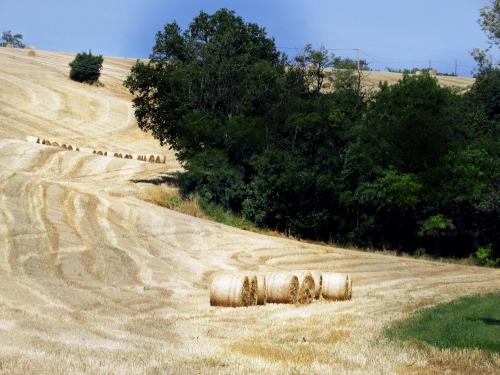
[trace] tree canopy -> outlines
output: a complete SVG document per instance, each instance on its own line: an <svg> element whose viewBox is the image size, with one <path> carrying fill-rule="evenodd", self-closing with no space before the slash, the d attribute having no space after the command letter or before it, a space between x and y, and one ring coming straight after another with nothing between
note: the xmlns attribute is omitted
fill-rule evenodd
<svg viewBox="0 0 500 375"><path fill-rule="evenodd" d="M5 47L5 46L9 45L15 48L25 48L25 46L22 41L23 39L23 35L21 34L14 34L13 35L11 31L4 31L2 34L2 41L1 45Z"/></svg>
<svg viewBox="0 0 500 375"><path fill-rule="evenodd" d="M184 194L197 194L204 200L241 214L259 225L302 237L373 247L385 247L410 252L450 256L466 256L482 249L498 257L500 225L500 128L498 102L498 69L491 69L479 78L466 95L440 86L434 77L405 75L402 80L391 86L383 83L377 92L367 92L362 85L362 72L345 66L329 75L325 69L340 62L323 50L307 45L302 53L292 59L279 53L272 38L258 25L246 22L232 11L223 8L211 15L201 12L184 31L174 21L157 34L150 62L137 62L125 83L134 97L135 114L141 129L152 132L157 139L175 150L185 169L178 179ZM327 93L321 90L326 80L334 87Z"/></svg>

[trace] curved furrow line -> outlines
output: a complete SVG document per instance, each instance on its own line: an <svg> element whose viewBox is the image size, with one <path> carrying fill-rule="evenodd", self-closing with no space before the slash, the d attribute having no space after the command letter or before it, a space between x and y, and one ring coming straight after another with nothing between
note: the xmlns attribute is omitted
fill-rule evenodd
<svg viewBox="0 0 500 375"><path fill-rule="evenodd" d="M97 204L95 214L96 212L96 221L99 226L100 233L105 240L115 252L119 252L120 262L120 266L126 266L127 268L123 274L128 276L128 277L133 284L144 284L139 275L142 263L139 258L135 256L131 256L132 251L125 251L125 248L131 245L127 242L124 246L120 246L120 240L123 235L116 231L114 226L109 219L110 211L110 204L108 200L104 199L100 196L96 196ZM102 261L107 264L110 258L103 256ZM106 267L107 269L111 269L117 264L111 264L111 267Z"/></svg>
<svg viewBox="0 0 500 375"><path fill-rule="evenodd" d="M47 291L53 286L47 276L47 269L42 265L40 265L40 253L43 253L45 244L42 239L47 235L45 231L37 225L36 218L32 216L32 212L33 202L31 198L32 192L40 188L37 182L29 181L24 181L21 187L15 185L14 187L18 193L17 198L7 194L2 195L3 206L1 211L10 217L8 226L10 227L9 240L7 250L9 254L9 263L10 267L9 278L15 283L9 287L13 290L21 288L24 296L32 296L41 303L50 307L67 310L67 306ZM10 197L14 200L14 204L18 209L15 211L5 203L5 199ZM50 283L45 287L41 285L40 280L46 280ZM20 229L27 233L19 232ZM27 310L32 311L32 307ZM24 230L23 227L28 229Z"/></svg>
<svg viewBox="0 0 500 375"><path fill-rule="evenodd" d="M37 111L38 115L42 115L49 114L56 112L61 106L61 101L52 88L45 82L42 83L40 80L35 80L30 77L27 79L25 75L12 74L8 74L11 78L15 78L14 82L20 86L23 89L32 93L32 96L36 99L35 106L39 105L46 109L41 111ZM48 100L50 96L50 101Z"/></svg>
<svg viewBox="0 0 500 375"><path fill-rule="evenodd" d="M97 247L94 242L95 239L94 234L96 228L92 226L89 217L95 215L95 205L92 203L88 194L78 193L74 199L72 207L70 207L72 216L72 224L74 229L85 245L85 251L82 256L83 266L86 272L94 278L100 283L102 283L104 278L104 271L97 261ZM93 233L90 236L87 232ZM90 228L87 230L84 228Z"/></svg>
<svg viewBox="0 0 500 375"><path fill-rule="evenodd" d="M136 226L136 216L128 205L116 205L112 209L108 202L106 218L108 226L114 227L113 231L115 240L115 246L126 253L129 258L135 263L138 269L137 274L137 278L141 284L152 286L161 286L154 281L152 270L147 261L159 261L155 258L146 250L148 243L139 237ZM121 212L117 211L121 208Z"/></svg>

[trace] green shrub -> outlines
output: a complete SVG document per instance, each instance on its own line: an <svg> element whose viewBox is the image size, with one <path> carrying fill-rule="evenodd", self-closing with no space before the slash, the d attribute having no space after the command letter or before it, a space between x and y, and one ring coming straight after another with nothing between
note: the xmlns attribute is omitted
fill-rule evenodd
<svg viewBox="0 0 500 375"><path fill-rule="evenodd" d="M477 261L480 265L484 265L490 267L497 267L500 263L500 258L496 258L496 260L493 256L493 250L491 245L487 245L489 246L480 247L475 253L475 257Z"/></svg>
<svg viewBox="0 0 500 375"><path fill-rule="evenodd" d="M70 77L71 79L79 82L94 83L98 81L102 67L103 61L102 55L93 55L90 50L88 53L84 52L78 53L73 61L69 65L71 69L70 72Z"/></svg>

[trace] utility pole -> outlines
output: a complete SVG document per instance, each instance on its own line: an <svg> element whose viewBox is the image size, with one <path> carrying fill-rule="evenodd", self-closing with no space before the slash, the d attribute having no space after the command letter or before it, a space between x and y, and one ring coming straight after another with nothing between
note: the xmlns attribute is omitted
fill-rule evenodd
<svg viewBox="0 0 500 375"><path fill-rule="evenodd" d="M353 49L356 51L357 68L358 71L360 71L360 49L358 48Z"/></svg>
<svg viewBox="0 0 500 375"><path fill-rule="evenodd" d="M455 58L454 71L455 76L458 76L457 72L458 70L458 62Z"/></svg>

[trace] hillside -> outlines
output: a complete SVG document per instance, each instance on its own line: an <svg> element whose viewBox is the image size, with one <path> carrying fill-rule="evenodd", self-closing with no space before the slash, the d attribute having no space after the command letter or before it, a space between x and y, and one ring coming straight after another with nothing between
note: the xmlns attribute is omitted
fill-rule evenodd
<svg viewBox="0 0 500 375"><path fill-rule="evenodd" d="M0 48L0 319L0 372L14 373L266 373L442 373L446 367L455 373L494 373L500 365L498 356L486 360L480 351L442 351L427 347L399 346L379 338L381 328L389 321L405 316L419 308L468 294L500 289L500 271L315 245L242 231L161 208L140 199L142 184L134 184L131 180L147 180L180 169L173 153L136 128L129 95L121 84L134 60L106 58L102 78L103 88L71 82L67 76L70 54L37 51L37 57L28 57L26 51ZM307 306L271 305L238 309L210 308L208 287L211 275L219 271L255 270L262 271L297 269L337 270L353 274L353 300L339 303L318 302ZM27 137L40 137L84 147L138 153L167 155L166 164L153 164L68 151L27 141Z"/></svg>

